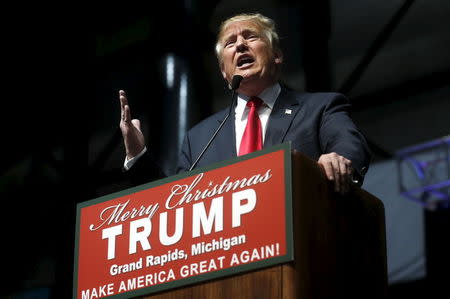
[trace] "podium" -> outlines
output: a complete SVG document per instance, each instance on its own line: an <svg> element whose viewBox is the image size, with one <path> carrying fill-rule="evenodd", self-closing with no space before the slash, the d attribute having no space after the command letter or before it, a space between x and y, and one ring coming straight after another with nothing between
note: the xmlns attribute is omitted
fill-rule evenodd
<svg viewBox="0 0 450 299"><path fill-rule="evenodd" d="M384 207L379 199L358 187L354 186L346 197L334 192L333 188L316 162L298 152L292 152L293 176L293 213L295 258L294 262L199 284L154 295L135 298L156 299L194 298L223 299L236 298L243 299L276 299L375 298L385 298L387 294L387 270Z"/></svg>
<svg viewBox="0 0 450 299"><path fill-rule="evenodd" d="M298 152L292 152L289 170L292 172L292 232L294 255L294 261L210 279L179 286L147 295L140 295L131 298L160 299L204 299L251 299L255 298L262 299L360 298L384 298L387 294L387 271L384 208L382 202L371 194L356 186L352 186L348 195L343 196L333 191L333 186L327 179L317 163Z"/></svg>

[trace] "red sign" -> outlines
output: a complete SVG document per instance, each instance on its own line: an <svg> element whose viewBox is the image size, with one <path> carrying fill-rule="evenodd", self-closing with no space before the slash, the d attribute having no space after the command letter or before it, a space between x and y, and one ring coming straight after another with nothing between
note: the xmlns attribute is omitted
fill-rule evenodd
<svg viewBox="0 0 450 299"><path fill-rule="evenodd" d="M193 283L292 260L292 245L290 173L290 145L281 145L268 150L262 151L210 167L211 170L203 169L143 185L117 193L79 204L77 210L77 230L75 255L74 298L100 298L117 295L121 298L130 298Z"/></svg>

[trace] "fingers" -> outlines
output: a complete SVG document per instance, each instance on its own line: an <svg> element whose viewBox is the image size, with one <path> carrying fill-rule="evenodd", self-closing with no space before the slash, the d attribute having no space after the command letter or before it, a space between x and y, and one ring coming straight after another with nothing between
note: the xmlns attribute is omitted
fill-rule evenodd
<svg viewBox="0 0 450 299"><path fill-rule="evenodd" d="M334 190L343 194L347 193L349 191L350 181L350 177L352 172L351 161L342 156L335 153L331 153L329 154L325 154L320 157L318 162L323 168L328 179L334 182Z"/></svg>
<svg viewBox="0 0 450 299"><path fill-rule="evenodd" d="M333 160L335 160L331 158L330 154L325 154L320 157L318 162L320 166L321 165L325 172L327 179L334 182L334 188L336 192L338 189L338 184L335 183L338 182L337 175L339 175L339 174L335 172L335 166L333 166ZM336 166L336 161L334 163Z"/></svg>
<svg viewBox="0 0 450 299"><path fill-rule="evenodd" d="M119 98L121 106L121 110L124 110L125 105L128 105L128 102L125 91L121 90L119 90Z"/></svg>
<svg viewBox="0 0 450 299"><path fill-rule="evenodd" d="M352 170L353 170L351 161L343 157L342 158L343 162L345 165L345 172L343 172L343 179L344 177L343 184L343 191L344 193L348 193L350 188L351 178Z"/></svg>
<svg viewBox="0 0 450 299"><path fill-rule="evenodd" d="M334 173L333 167L331 162L330 160L324 161L321 163L319 159L319 165L320 163L323 167L323 168L325 171L326 176L329 180L334 181L335 178Z"/></svg>
<svg viewBox="0 0 450 299"><path fill-rule="evenodd" d="M130 115L130 110L128 105L128 101L126 96L125 91L121 90L119 92L119 97L121 109L121 121L128 122L129 122L131 118Z"/></svg>
<svg viewBox="0 0 450 299"><path fill-rule="evenodd" d="M138 119L132 119L131 122L134 126L134 127L140 131L141 133L142 131L141 132L141 127L140 120Z"/></svg>
<svg viewBox="0 0 450 299"><path fill-rule="evenodd" d="M125 105L123 110L121 114L121 121L126 122L124 123L130 124L131 122L131 116L130 109L128 105Z"/></svg>
<svg viewBox="0 0 450 299"><path fill-rule="evenodd" d="M340 171L340 160L336 157L332 157L331 160L331 164L333 168L334 176L334 189L336 192L340 192L342 188L342 175Z"/></svg>
<svg viewBox="0 0 450 299"><path fill-rule="evenodd" d="M145 139L143 134L142 134L140 121L136 119L131 119L131 114L130 109L125 91L119 89L119 98L121 110L120 128L122 135L125 147L126 156L129 160L139 154L145 147Z"/></svg>
<svg viewBox="0 0 450 299"><path fill-rule="evenodd" d="M131 114L130 109L128 104L128 100L125 91L121 90L119 90L119 97L121 109L121 122L123 122L129 125L131 124Z"/></svg>
<svg viewBox="0 0 450 299"><path fill-rule="evenodd" d="M344 194L348 192L349 187L348 184L349 180L348 179L348 175L347 166L345 161L346 159L340 156L340 158L338 158L339 164L339 170L338 168L339 173L339 177L340 179L339 184L339 188L338 192L340 192Z"/></svg>

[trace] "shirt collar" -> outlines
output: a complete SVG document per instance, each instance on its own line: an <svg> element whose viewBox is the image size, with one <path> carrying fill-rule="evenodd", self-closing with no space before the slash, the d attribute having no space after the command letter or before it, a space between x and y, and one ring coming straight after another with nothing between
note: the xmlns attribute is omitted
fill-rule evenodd
<svg viewBox="0 0 450 299"><path fill-rule="evenodd" d="M281 91L281 87L278 82L262 91L258 96L270 109L273 109L275 102L279 95ZM249 98L249 97L238 93L238 106L241 106L239 104L243 104L247 102ZM246 105L241 105L243 106L242 109L244 109Z"/></svg>

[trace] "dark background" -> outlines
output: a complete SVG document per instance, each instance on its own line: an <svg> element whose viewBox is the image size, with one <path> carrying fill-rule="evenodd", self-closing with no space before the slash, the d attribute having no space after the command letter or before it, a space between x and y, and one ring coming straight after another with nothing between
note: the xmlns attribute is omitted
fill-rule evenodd
<svg viewBox="0 0 450 299"><path fill-rule="evenodd" d="M125 154L118 125L120 112L117 94L120 88L127 91L133 116L142 120L148 143L166 171L173 170L183 132L205 117L229 105L229 95L218 68L213 52L217 27L224 18L240 12L262 12L277 22L285 57L283 83L297 90L314 91L338 91L347 95L353 103L352 117L369 139L375 162L392 158L395 151L404 147L448 135L450 126L450 2L445 0L387 1L366 0L268 1L167 1L158 7L136 6L131 9L109 3L107 8L94 11L89 7L26 6L5 10L2 21L2 85L1 116L3 157L0 169L2 235L1 268L7 277L0 289L1 298L53 298L71 297L75 204L127 187L120 170ZM390 298L439 298L448 293L447 286L450 249L446 241L450 225L449 210L425 211L427 276L423 279L390 285ZM185 110L179 108L181 100L185 102Z"/></svg>

